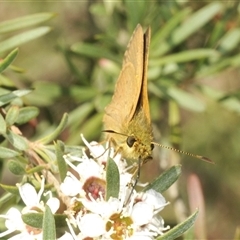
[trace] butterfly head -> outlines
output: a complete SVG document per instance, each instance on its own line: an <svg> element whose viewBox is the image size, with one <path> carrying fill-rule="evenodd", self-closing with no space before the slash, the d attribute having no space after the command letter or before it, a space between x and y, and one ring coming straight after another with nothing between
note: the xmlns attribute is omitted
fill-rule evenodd
<svg viewBox="0 0 240 240"><path fill-rule="evenodd" d="M149 160L152 159L152 151L154 147L154 145L150 142L148 138L147 139L145 138L141 139L133 135L131 135L126 137L126 144L122 145L122 153L123 157L125 154L126 158L137 160L140 159L144 162Z"/></svg>

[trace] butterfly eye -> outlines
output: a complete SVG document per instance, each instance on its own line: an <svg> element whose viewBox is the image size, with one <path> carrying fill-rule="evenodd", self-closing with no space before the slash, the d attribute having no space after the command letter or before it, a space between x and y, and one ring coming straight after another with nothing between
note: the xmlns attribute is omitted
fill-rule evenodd
<svg viewBox="0 0 240 240"><path fill-rule="evenodd" d="M128 138L127 136L127 145L130 147L134 146L133 145L136 141L136 140L133 136L129 136Z"/></svg>
<svg viewBox="0 0 240 240"><path fill-rule="evenodd" d="M152 151L154 148L154 144L151 144L150 146Z"/></svg>

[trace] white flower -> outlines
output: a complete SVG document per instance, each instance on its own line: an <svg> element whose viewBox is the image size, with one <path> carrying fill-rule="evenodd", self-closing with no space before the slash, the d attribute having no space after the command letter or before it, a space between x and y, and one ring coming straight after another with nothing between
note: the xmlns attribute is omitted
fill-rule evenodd
<svg viewBox="0 0 240 240"><path fill-rule="evenodd" d="M72 197L71 200L72 204L66 212L68 215L67 223L71 234L74 240L87 238L104 239L152 240L170 227L164 227L164 221L158 214L167 204L163 196L159 193L153 190L149 190L144 193L138 193L132 188L133 176L128 172L129 168L123 160L118 155L114 157L114 151L108 145L106 149L102 146L95 142L89 144L82 136L83 141L89 149L92 155L95 159L88 158L83 151L83 157L79 157L68 155L64 157L69 166L75 170L79 176L79 179L69 172L61 187L62 191ZM118 198L110 197L107 201L105 200L106 184L106 171L105 166L110 155L118 166L120 181L120 188ZM77 227L80 233L76 235L73 229ZM73 161L79 162L76 167L73 163Z"/></svg>
<svg viewBox="0 0 240 240"><path fill-rule="evenodd" d="M22 221L21 212L17 209L12 207L12 208L9 209L5 215L0 215L0 217L1 217L6 219L5 224L5 225L7 229L5 232L0 233L0 237L1 239L6 236L16 231L21 231L13 237L7 239L12 240L18 240L22 239L33 240L41 240L42 238L42 231L38 229L32 228L28 226Z"/></svg>
<svg viewBox="0 0 240 240"><path fill-rule="evenodd" d="M133 209L131 215L131 216L133 220L136 225L141 226L149 223L151 220L153 216L153 212L154 210L152 206L147 204L148 203L142 202L137 202L133 207Z"/></svg>
<svg viewBox="0 0 240 240"><path fill-rule="evenodd" d="M34 210L32 209L34 208L38 208L43 211L45 210L44 204L41 200L41 196L43 195L44 188L44 184L45 180L46 179L42 178L41 185L41 187L38 193L37 194L36 190L31 184L27 183L26 183L22 185L17 184L19 191L21 197L26 206L23 210L23 213L27 213ZM49 191L50 197L46 203L50 208L53 214L54 213L55 213L59 207L60 205L59 199L52 197L52 195Z"/></svg>
<svg viewBox="0 0 240 240"><path fill-rule="evenodd" d="M41 200L41 196L43 195L44 187L44 183L45 179L42 178L40 191L37 193L35 189L31 184L27 183L23 184L24 185L17 184L19 191L21 197L26 206L22 209L21 213L17 208L10 208L5 215L0 215L1 217L6 219L5 224L7 231L0 233L0 238L5 236L16 231L20 231L20 233L8 239L15 240L21 240L19 239L26 240L24 239L31 240L38 240L42 239L42 229L38 229L25 224L22 219L22 215L30 212L45 211L45 204ZM47 192L45 195L49 195L50 197L46 203L50 208L53 214L55 213L59 207L60 203L58 199L53 197L51 192Z"/></svg>
<svg viewBox="0 0 240 240"><path fill-rule="evenodd" d="M67 196L68 196L72 197L78 195L76 194L81 194L82 184L74 175L69 172L67 172L67 176L65 178L63 183L61 183L60 188L63 193ZM84 193L83 194L84 196Z"/></svg>
<svg viewBox="0 0 240 240"><path fill-rule="evenodd" d="M93 213L87 213L79 219L78 226L83 236L92 238L101 236L106 231L105 228L105 223L103 219L100 215Z"/></svg>

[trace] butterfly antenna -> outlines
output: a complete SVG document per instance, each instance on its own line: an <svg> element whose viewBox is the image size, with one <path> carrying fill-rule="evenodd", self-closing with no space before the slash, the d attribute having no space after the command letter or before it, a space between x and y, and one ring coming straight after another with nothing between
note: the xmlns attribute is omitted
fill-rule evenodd
<svg viewBox="0 0 240 240"><path fill-rule="evenodd" d="M172 147L163 145L158 143L152 142L152 144L159 146L163 148L177 152L182 154L189 155L187 156L193 157L199 159L203 161L205 161L212 164L215 164L212 160L206 157L199 155L194 154L187 152L177 149L176 149Z"/></svg>
<svg viewBox="0 0 240 240"><path fill-rule="evenodd" d="M102 132L111 133L120 135L128 137L128 135L114 131L115 130L102 130Z"/></svg>

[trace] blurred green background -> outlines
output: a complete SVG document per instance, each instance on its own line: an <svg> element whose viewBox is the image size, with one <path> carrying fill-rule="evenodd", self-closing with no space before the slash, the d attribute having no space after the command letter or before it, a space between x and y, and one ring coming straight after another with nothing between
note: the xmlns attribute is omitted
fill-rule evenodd
<svg viewBox="0 0 240 240"><path fill-rule="evenodd" d="M183 174L174 193L166 192L166 197L172 204L165 209L173 208L179 196L188 210L189 205L187 189L190 174L196 174L202 185L206 208L205 219L206 234L208 239L233 239L236 231L240 224L240 190L239 186L240 174L240 130L239 123L240 101L240 56L239 52L240 34L240 6L238 1L217 2L187 1L150 2L134 1L113 1L47 2L1 2L0 13L0 22L41 12L54 12L56 16L44 24L52 27L50 33L20 46L20 51L14 63L19 69L9 69L3 73L6 78L11 79L12 85L1 83L1 87L18 88L34 88L34 92L24 98L24 104L40 107L40 115L28 124L22 125L21 130L30 139L37 139L51 131L59 122L64 112L70 113L68 127L60 137L66 144L81 145L80 132L89 140L100 140L104 108L111 98L115 82L120 71L124 52L128 41L138 22L145 28L151 25L152 35L149 64L149 96L155 141L175 148L209 157L214 161L215 165L208 164L187 156L177 154L155 146L154 160L143 167L142 179L150 181L166 168L177 163L182 163ZM170 210L165 210L164 218L167 223L175 225L180 214ZM14 32L0 34L1 41L26 30L22 29ZM1 181L6 183L8 173L2 172ZM0 54L4 58L7 52ZM186 216L190 214L187 209Z"/></svg>

